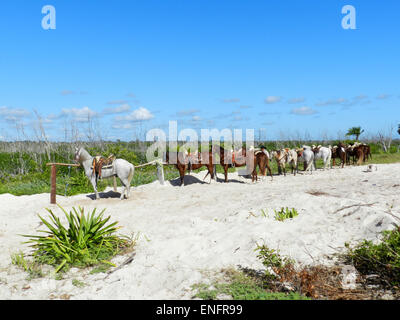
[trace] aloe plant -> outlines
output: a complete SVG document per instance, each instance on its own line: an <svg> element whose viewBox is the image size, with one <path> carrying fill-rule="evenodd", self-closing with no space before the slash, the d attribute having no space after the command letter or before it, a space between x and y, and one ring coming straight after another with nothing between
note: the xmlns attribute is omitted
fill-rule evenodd
<svg viewBox="0 0 400 320"><path fill-rule="evenodd" d="M48 230L39 230L46 235L22 235L31 239L25 243L31 243L34 250L34 258L39 262L56 266L56 272L68 266L72 266L83 267L103 263L112 264L109 260L111 257L118 253L121 248L127 247L133 244L131 240L124 236L116 236L115 233L120 227L116 226L118 222L107 224L111 217L103 218L105 209L96 215L96 209L86 215L83 208L73 208L69 213L59 205L59 207L63 212L68 222L68 227L65 227L60 220L50 209L46 209L50 215L48 220L38 215L43 224L47 227Z"/></svg>

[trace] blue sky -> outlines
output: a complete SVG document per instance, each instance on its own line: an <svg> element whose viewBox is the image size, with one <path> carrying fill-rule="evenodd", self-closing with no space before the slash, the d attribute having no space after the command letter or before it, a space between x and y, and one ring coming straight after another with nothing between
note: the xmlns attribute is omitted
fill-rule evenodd
<svg viewBox="0 0 400 320"><path fill-rule="evenodd" d="M5 0L0 2L0 138L35 137L38 131L38 114L50 139L61 140L78 128L80 136L88 129L89 121L107 139L130 140L152 128L167 129L169 120L178 120L178 130L185 128L253 128L268 139L290 138L295 136L336 139L352 126L361 126L370 135L400 121L400 18L400 1L312 1L176 0L108 1L94 0L72 1ZM50 4L56 8L56 30L42 30L42 6ZM356 30L342 29L342 7L349 4L356 8Z"/></svg>

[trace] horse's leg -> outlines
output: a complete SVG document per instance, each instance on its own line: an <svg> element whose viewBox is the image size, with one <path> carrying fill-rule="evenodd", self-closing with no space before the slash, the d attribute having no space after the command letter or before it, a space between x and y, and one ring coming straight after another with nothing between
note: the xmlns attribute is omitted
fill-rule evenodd
<svg viewBox="0 0 400 320"><path fill-rule="evenodd" d="M266 161L264 161L260 160L258 164L260 172L262 176L262 181L264 181L266 177Z"/></svg>
<svg viewBox="0 0 400 320"><path fill-rule="evenodd" d="M180 185L181 187L184 186L184 179L185 171L185 167L180 167L179 171L180 173L180 177L181 183Z"/></svg>
<svg viewBox="0 0 400 320"><path fill-rule="evenodd" d="M113 186L114 192L117 192L117 182L115 174L113 177Z"/></svg>
<svg viewBox="0 0 400 320"><path fill-rule="evenodd" d="M97 200L99 199L99 195L97 189L97 180L95 175L94 174L91 178L91 183L95 192L96 201Z"/></svg>
<svg viewBox="0 0 400 320"><path fill-rule="evenodd" d="M269 173L271 177L271 182L273 179L273 177L271 168L269 164L269 161L267 161L266 166Z"/></svg>
<svg viewBox="0 0 400 320"><path fill-rule="evenodd" d="M129 199L130 193L130 183L129 179L121 179L120 177L120 180L123 186L123 191L121 193L120 200L123 200L126 193L126 198Z"/></svg>
<svg viewBox="0 0 400 320"><path fill-rule="evenodd" d="M127 189L126 182L124 181L120 178L121 184L123 185L123 189L121 193L120 200L123 200L125 195L125 193Z"/></svg>
<svg viewBox="0 0 400 320"><path fill-rule="evenodd" d="M225 182L228 182L228 164L225 164L224 167L224 174Z"/></svg>

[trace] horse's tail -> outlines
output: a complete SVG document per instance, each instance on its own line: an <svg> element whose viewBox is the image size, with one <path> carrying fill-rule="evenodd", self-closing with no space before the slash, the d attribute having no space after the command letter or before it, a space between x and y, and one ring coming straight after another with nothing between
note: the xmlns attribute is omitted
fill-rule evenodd
<svg viewBox="0 0 400 320"><path fill-rule="evenodd" d="M132 180L134 173L134 169L135 169L133 165L132 164L128 177L128 178L129 187Z"/></svg>

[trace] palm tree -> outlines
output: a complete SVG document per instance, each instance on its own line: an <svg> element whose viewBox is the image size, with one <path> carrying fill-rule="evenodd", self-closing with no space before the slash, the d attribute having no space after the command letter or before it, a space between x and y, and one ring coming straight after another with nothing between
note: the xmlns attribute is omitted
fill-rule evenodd
<svg viewBox="0 0 400 320"><path fill-rule="evenodd" d="M355 140L358 141L359 137L364 131L364 130L360 128L362 127L354 127L350 128L346 134L346 136L354 136L356 137Z"/></svg>

